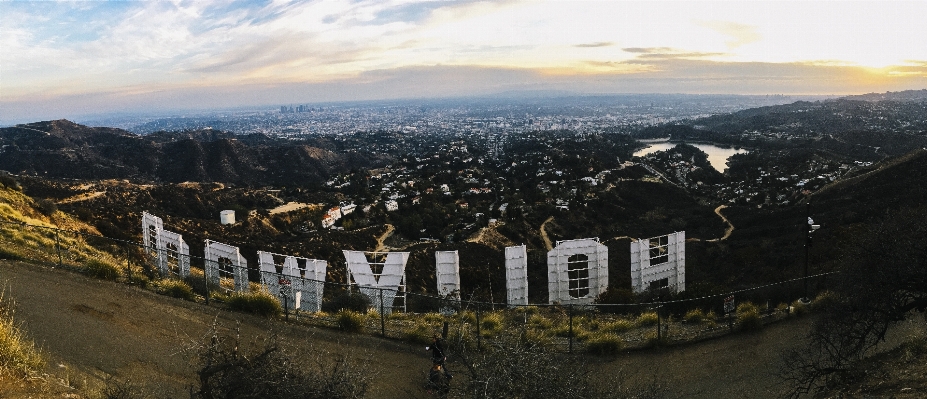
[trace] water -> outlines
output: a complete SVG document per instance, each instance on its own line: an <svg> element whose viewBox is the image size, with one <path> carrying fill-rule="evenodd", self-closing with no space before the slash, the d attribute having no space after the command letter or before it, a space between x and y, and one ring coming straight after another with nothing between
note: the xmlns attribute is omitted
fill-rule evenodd
<svg viewBox="0 0 927 399"><path fill-rule="evenodd" d="M708 154L708 160L714 169L723 172L727 167L726 163L728 159L735 154L747 153L748 151L743 149L727 148L717 146L710 144L689 144ZM641 140L642 143L649 144L649 147L639 150L632 155L637 156L644 156L655 152L668 150L678 145L667 141L647 140Z"/></svg>

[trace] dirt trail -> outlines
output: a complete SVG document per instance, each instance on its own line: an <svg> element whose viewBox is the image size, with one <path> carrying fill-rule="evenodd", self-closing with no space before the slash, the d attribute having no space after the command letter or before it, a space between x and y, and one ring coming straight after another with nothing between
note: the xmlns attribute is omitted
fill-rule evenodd
<svg viewBox="0 0 927 399"><path fill-rule="evenodd" d="M393 233L395 229L393 225L389 224L386 224L386 230L377 240L377 245L373 252L382 252L387 250L389 248L385 244L385 240L389 238Z"/></svg>
<svg viewBox="0 0 927 399"><path fill-rule="evenodd" d="M56 375L64 373L89 375L91 385L95 385L109 374L131 379L161 393L158 397L189 397L187 390L194 376L188 355L181 353L181 349L200 339L216 320L226 332L240 321L243 341L249 343L276 331L284 344L314 351L325 350L337 355L345 355L361 364L374 376L371 388L372 397L407 397L406 391L418 389L416 376L428 367L428 360L422 349L395 341L343 333L336 330L309 328L223 310L163 296L137 288L116 283L91 279L69 272L28 264L0 260L0 281L15 302L17 319L27 333L46 353L50 353L49 372ZM61 368L57 364L65 364L69 369Z"/></svg>
<svg viewBox="0 0 927 399"><path fill-rule="evenodd" d="M28 335L51 356L49 371L61 375L60 362L100 380L110 374L146 383L163 393L155 397L185 397L193 375L188 358L180 349L201 337L215 320L227 330L239 322L246 341L276 332L285 344L315 351L324 350L337 355L345 355L363 365L373 377L368 398L409 398L411 392L419 392L419 383L429 363L422 347L367 335L345 334L335 330L302 326L232 312L163 296L122 284L90 279L78 274L35 265L0 260L0 282L15 302L16 317ZM675 398L774 398L783 385L776 377L780 351L795 346L807 330L810 318L798 318L770 325L757 332L738 334L680 347L624 353L613 358L587 357L603 373L625 373L631 382L664 381ZM464 380L466 373L451 353L450 364Z"/></svg>
<svg viewBox="0 0 927 399"><path fill-rule="evenodd" d="M545 244L546 250L549 251L553 249L552 243L547 234L546 229L546 225L550 222L554 220L554 216L550 216L549 218L544 221L540 227L540 234Z"/></svg>
<svg viewBox="0 0 927 399"><path fill-rule="evenodd" d="M66 204L80 202L90 200L99 197L107 193L104 191L95 191L97 192L84 193L80 194L67 198L58 201L58 204Z"/></svg>
<svg viewBox="0 0 927 399"><path fill-rule="evenodd" d="M721 238L705 240L709 242L714 242L728 239L734 230L734 226L720 211L728 207L726 205L719 205L714 211L728 226L724 234Z"/></svg>

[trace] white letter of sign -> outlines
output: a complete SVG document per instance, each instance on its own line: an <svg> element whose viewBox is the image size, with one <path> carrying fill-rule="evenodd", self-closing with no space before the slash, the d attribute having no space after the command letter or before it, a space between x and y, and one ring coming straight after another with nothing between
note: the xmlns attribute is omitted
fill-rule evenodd
<svg viewBox="0 0 927 399"><path fill-rule="evenodd" d="M390 313L397 292L405 277L405 268L410 252L391 252L387 254L381 273L377 275L373 272L364 252L343 250L346 260L349 273L359 287L361 292L369 298L373 308L378 311L382 308L384 313ZM382 297L382 303L379 302Z"/></svg>

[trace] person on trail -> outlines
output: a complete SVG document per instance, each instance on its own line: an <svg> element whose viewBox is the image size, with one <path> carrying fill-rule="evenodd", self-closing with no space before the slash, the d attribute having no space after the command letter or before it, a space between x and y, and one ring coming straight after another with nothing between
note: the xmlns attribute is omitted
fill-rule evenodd
<svg viewBox="0 0 927 399"><path fill-rule="evenodd" d="M440 366L440 369L443 373L446 379L450 380L453 377L446 367L446 354L444 344L441 336L436 333L433 336L432 344L426 347L426 350L430 350L433 363L433 366Z"/></svg>

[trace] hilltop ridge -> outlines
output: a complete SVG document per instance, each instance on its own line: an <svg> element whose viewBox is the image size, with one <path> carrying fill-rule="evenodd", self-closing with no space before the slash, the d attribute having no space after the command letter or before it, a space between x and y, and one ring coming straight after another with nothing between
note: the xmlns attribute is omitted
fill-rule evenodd
<svg viewBox="0 0 927 399"><path fill-rule="evenodd" d="M163 132L140 136L121 129L83 126L64 119L0 128L0 168L17 174L88 179L119 179L130 178L141 181L160 181L169 182L198 181L202 182L219 181L227 183L251 185L272 184L285 184L318 185L331 174L357 167L368 167L378 164L375 155L337 153L322 143L307 141L283 141L260 135L239 136L226 132L210 130Z"/></svg>

